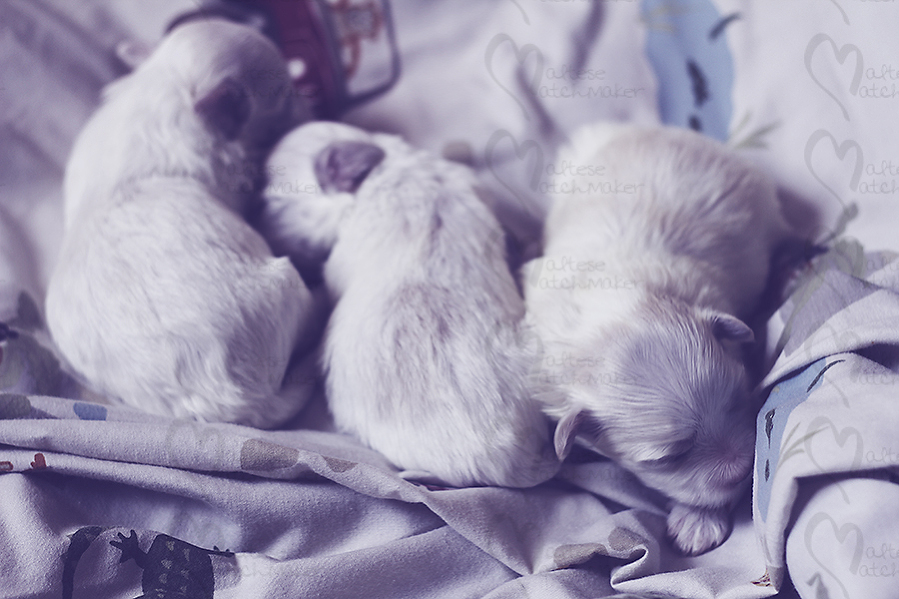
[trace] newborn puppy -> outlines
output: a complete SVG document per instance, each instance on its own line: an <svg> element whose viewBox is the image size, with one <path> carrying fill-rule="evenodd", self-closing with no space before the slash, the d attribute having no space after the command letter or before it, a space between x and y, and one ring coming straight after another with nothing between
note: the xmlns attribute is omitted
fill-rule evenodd
<svg viewBox="0 0 899 599"><path fill-rule="evenodd" d="M544 357L539 380L547 413L559 420L555 437L556 452L564 458L576 438L630 470L647 485L673 499L667 529L676 546L686 554L698 554L722 543L729 531L729 507L745 487L753 463L755 410L739 345L753 341L753 332L743 321L752 315L765 288L773 254L780 245L794 241L771 182L714 141L687 130L602 124L583 129L562 155L555 171L567 174L565 181L555 181L553 202L545 229L545 255L525 266L525 292L529 318L543 343Z"/></svg>
<svg viewBox="0 0 899 599"><path fill-rule="evenodd" d="M314 123L301 127L285 137L270 157L268 172L285 174L272 180L265 193L266 206L260 226L274 245L305 264L328 258L323 273L325 286L336 304L327 327L323 350L327 397L336 425L386 456L410 478L428 478L456 486L487 484L516 487L533 486L553 476L559 467L550 438L550 424L528 393L527 382L534 354L522 335L523 303L504 258L504 238L497 220L475 193L473 176L467 169L410 147L396 136L368 133L342 124Z"/></svg>
<svg viewBox="0 0 899 599"><path fill-rule="evenodd" d="M72 367L100 391L145 411L158 414L269 427L284 421L302 407L311 385L287 372L291 353L305 325L311 301L309 290L286 258L274 258L264 239L241 218L260 179L262 160L278 136L295 124L300 112L290 96L290 79L277 48L254 29L221 20L198 20L176 27L133 73L109 85L104 102L83 129L73 149L64 180L66 230L61 252L50 282L46 304L49 328L59 348Z"/></svg>

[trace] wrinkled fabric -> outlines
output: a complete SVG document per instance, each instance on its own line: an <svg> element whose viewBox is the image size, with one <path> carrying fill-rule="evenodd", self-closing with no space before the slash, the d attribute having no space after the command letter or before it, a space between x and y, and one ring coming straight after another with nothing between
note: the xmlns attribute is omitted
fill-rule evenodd
<svg viewBox="0 0 899 599"><path fill-rule="evenodd" d="M899 497L899 387L899 260L894 252L867 252L854 240L840 240L831 251L812 262L793 295L771 322L771 332L782 352L766 380L773 386L758 418L754 495L754 522L771 581L778 586L788 573L801 596L895 597L895 577L899 571L899 551L894 547L899 508L893 499Z"/></svg>
<svg viewBox="0 0 899 599"><path fill-rule="evenodd" d="M582 598L611 597L752 598L797 592L803 597L890 597L899 557L895 547L897 438L895 396L896 288L892 255L867 250L899 249L894 233L899 207L894 200L893 103L863 90L893 85L896 7L889 3L750 3L745 0L560 2L537 0L392 2L404 72L395 89L346 115L350 123L404 135L410 142L473 166L505 225L527 240L538 242L547 186L571 167L553 162L555 150L578 125L604 118L691 127L726 143L773 174L791 200L792 215L835 248L817 261L772 322L769 338L773 369L763 389L771 394L759 416L754 490L736 507L733 533L721 547L695 559L678 556L665 540L665 501L612 463L583 453L573 455L554 480L532 489L446 489L409 483L379 455L334 432L320 396L287 430L265 432L237 426L200 424L154 417L102 403L59 361L42 321L43 296L62 234L62 171L74 137L99 100L101 86L124 71L111 50L126 35L153 42L170 18L199 4L191 0L80 0L5 0L0 6L0 319L14 333L0 341L0 597L393 597Z"/></svg>

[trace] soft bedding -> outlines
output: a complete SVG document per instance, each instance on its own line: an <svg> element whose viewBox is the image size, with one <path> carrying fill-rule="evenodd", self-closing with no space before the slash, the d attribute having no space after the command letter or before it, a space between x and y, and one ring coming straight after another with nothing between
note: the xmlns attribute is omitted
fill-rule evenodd
<svg viewBox="0 0 899 599"><path fill-rule="evenodd" d="M679 557L664 540L664 501L612 463L580 451L572 456L555 479L532 489L442 488L407 482L380 456L332 430L321 396L284 430L266 431L153 417L105 403L65 370L43 326L43 295L62 231L60 178L70 143L98 100L100 86L124 70L111 51L123 39L155 40L171 18L197 2L7 0L0 5L0 474L0 597L560 597L893 597L899 565L897 467L899 463L899 281L896 190L895 85L899 43L892 30L899 16L895 3L840 0L775 3L723 0L391 2L404 71L393 90L344 116L357 125L404 134L411 142L472 165L498 199L494 207L528 252L535 249L548 185L560 184L571 166L553 163L554 150L577 125L601 118L693 127L728 143L776 177L798 226L831 249L807 266L769 325L764 407L759 411L753 489L736 509L733 534L721 547L696 558Z"/></svg>

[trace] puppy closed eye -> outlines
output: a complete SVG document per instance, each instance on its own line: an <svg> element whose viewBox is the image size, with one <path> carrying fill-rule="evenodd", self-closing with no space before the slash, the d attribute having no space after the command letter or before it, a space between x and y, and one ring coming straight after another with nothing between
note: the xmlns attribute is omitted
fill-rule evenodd
<svg viewBox="0 0 899 599"><path fill-rule="evenodd" d="M643 465L662 468L678 464L687 456L687 452L683 452L681 453L665 455L657 459L647 460L640 463Z"/></svg>
<svg viewBox="0 0 899 599"><path fill-rule="evenodd" d="M648 446L641 451L638 460L641 464L651 467L664 467L678 464L685 459L693 447L693 438L688 439L669 444L654 446Z"/></svg>

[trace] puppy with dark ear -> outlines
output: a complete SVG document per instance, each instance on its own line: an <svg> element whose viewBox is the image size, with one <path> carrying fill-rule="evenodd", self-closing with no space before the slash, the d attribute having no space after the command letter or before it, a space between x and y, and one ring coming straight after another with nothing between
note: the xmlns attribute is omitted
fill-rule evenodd
<svg viewBox="0 0 899 599"><path fill-rule="evenodd" d="M324 260L323 282L335 305L324 336L323 357L328 404L338 428L384 454L409 477L458 486L481 485L529 487L551 478L560 466L551 443L549 421L529 394L527 379L535 354L523 329L524 305L505 260L503 232L494 216L476 194L474 178L470 170L413 148L395 136L370 133L335 123L310 123L288 134L269 158L269 172L286 174L272 179L266 191L261 226L273 246L304 265Z"/></svg>
<svg viewBox="0 0 899 599"><path fill-rule="evenodd" d="M232 141L237 139L244 126L250 118L252 108L247 90L231 77L227 77L195 104L195 111L205 123L209 130L219 132L225 140Z"/></svg>
<svg viewBox="0 0 899 599"><path fill-rule="evenodd" d="M576 439L632 471L642 482L673 499L667 528L676 546L686 554L702 553L721 543L730 531L729 509L746 487L753 461L755 410L741 346L754 342L753 331L746 323L757 308L769 278L769 266L778 247L797 241L782 215L773 183L717 143L690 131L602 124L584 128L558 159L572 171L592 173L559 182L546 225L544 256L527 264L523 271L528 317L544 345L543 363L533 382L541 390L546 412L558 420L554 442L559 457L566 456Z"/></svg>
<svg viewBox="0 0 899 599"><path fill-rule="evenodd" d="M262 181L263 159L278 136L295 124L303 109L296 107L286 67L275 45L252 28L214 19L192 21L176 27L147 57L137 50L131 54L136 70L106 88L104 102L85 127L74 146L64 181L66 227L62 250L50 282L46 304L49 328L66 361L98 390L125 403L156 414L270 427L284 421L302 407L312 389L312 379L296 374L315 365L292 358L293 349L302 339L313 303L305 284L286 258L274 258L264 239L242 219Z"/></svg>
<svg viewBox="0 0 899 599"><path fill-rule="evenodd" d="M353 204L353 194L369 172L383 160L384 151L367 141L367 136L351 127L335 124L318 123L306 125L285 137L271 154L267 164L269 180L263 194L262 209L253 223L278 256L289 256L309 284L322 282L322 268L337 240L338 227Z"/></svg>

